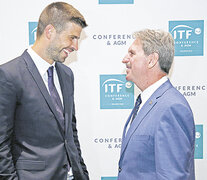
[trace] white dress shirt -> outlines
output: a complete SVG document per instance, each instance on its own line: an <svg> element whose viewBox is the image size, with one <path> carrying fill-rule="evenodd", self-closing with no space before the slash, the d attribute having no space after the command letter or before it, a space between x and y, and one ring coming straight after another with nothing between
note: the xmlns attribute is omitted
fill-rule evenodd
<svg viewBox="0 0 207 180"><path fill-rule="evenodd" d="M150 86L141 93L141 96L142 102L139 108L138 112L139 112L141 108L142 108L145 103L156 90L163 84L168 80L167 76L162 77L160 80L159 80Z"/></svg>
<svg viewBox="0 0 207 180"><path fill-rule="evenodd" d="M50 93L48 85L48 76L47 71L50 66L53 66L54 68L54 74L53 72L54 78L53 76L54 80L54 83L60 97L60 98L63 106L63 98L61 89L57 73L55 66L55 63L52 64L52 65L47 62L40 57L30 46L27 51L33 60L42 78L49 93Z"/></svg>

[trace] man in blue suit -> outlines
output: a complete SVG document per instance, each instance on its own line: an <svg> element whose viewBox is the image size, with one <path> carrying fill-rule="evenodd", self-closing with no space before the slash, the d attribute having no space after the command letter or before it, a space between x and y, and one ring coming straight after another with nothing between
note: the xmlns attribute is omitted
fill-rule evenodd
<svg viewBox="0 0 207 180"><path fill-rule="evenodd" d="M78 50L78 41L83 28L87 26L84 18L77 9L67 3L61 2L49 4L42 12L39 19L37 31L37 38L33 46L24 51L22 55L7 63L0 66L0 180L64 180L68 179L81 180L89 180L88 173L82 157L77 133L74 103L74 79L73 74L70 68L62 64L71 52Z"/></svg>
<svg viewBox="0 0 207 180"><path fill-rule="evenodd" d="M126 65L127 71L126 79L135 83L136 86L142 91L140 95L137 99L135 107L130 115L124 128L122 144L119 165L118 180L195 180L194 167L194 154L195 128L193 114L189 105L185 98L174 88L167 77L174 58L174 41L170 33L159 30L151 30L147 29L135 33L136 39L130 47L127 54L123 60Z"/></svg>

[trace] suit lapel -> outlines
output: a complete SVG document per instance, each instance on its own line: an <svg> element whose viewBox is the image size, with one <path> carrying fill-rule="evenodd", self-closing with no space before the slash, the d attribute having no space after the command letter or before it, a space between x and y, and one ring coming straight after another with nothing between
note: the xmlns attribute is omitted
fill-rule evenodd
<svg viewBox="0 0 207 180"><path fill-rule="evenodd" d="M64 110L65 118L65 134L69 134L67 132L69 124L69 116L70 118L69 114L70 114L69 110L70 108L68 107L72 106L71 101L69 98L70 96L73 92L71 85L72 85L71 78L66 73L63 68L62 68L60 63L56 63L56 68L60 84L63 97Z"/></svg>
<svg viewBox="0 0 207 180"><path fill-rule="evenodd" d="M34 80L43 96L48 105L50 109L54 115L58 123L58 125L60 129L60 131L63 137L64 137L64 132L62 128L60 123L59 123L57 111L54 106L51 98L47 89L39 72L33 61L28 53L25 51L22 56L23 56L24 59L27 65L27 67Z"/></svg>
<svg viewBox="0 0 207 180"><path fill-rule="evenodd" d="M134 132L138 127L139 125L143 120L146 115L147 115L157 102L157 100L155 99L149 99L144 105L140 111L139 110L138 114L131 124L129 128L125 138L124 139L121 151L121 155L123 153L131 137Z"/></svg>
<svg viewBox="0 0 207 180"><path fill-rule="evenodd" d="M146 116L152 109L157 103L158 102L160 97L170 88L172 87L172 85L169 80L168 80L157 89L147 101L143 106L138 113L138 114L134 120L133 121L125 137L122 142L121 155L122 158L123 153L124 152L131 137L135 131L139 126L142 121L143 121ZM124 132L126 131L124 128ZM130 120L126 121L128 122ZM130 114L130 116L129 119L131 116ZM126 129L126 124L125 126ZM127 124L129 123L125 123ZM124 137L124 133L123 136ZM121 157L120 159L122 159Z"/></svg>
<svg viewBox="0 0 207 180"><path fill-rule="evenodd" d="M126 131L129 123L132 117L133 111L134 110L132 110L129 117L128 118L126 124L125 124L123 133L122 137L122 141L124 141L126 136Z"/></svg>

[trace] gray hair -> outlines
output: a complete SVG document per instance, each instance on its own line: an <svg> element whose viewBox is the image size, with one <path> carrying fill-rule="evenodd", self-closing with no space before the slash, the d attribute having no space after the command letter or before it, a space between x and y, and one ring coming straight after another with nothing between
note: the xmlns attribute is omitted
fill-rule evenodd
<svg viewBox="0 0 207 180"><path fill-rule="evenodd" d="M159 56L159 63L161 70L168 74L172 64L174 57L174 40L171 34L162 30L156 30L147 29L133 33L135 38L140 40L144 51L145 55L149 55L153 53L157 53Z"/></svg>

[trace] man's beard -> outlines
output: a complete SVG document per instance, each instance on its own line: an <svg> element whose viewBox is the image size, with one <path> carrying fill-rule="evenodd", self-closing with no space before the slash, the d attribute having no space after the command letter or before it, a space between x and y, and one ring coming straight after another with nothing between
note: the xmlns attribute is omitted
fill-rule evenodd
<svg viewBox="0 0 207 180"><path fill-rule="evenodd" d="M51 45L47 48L47 53L49 58L56 62L61 62L61 63L65 61L65 59L60 57L60 54L62 50L59 50L58 48Z"/></svg>

